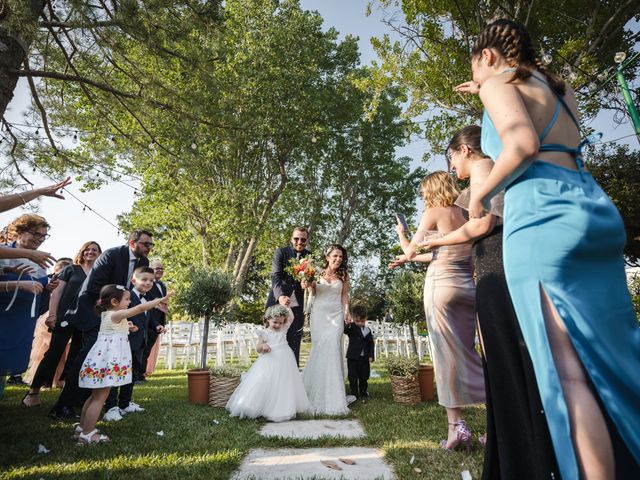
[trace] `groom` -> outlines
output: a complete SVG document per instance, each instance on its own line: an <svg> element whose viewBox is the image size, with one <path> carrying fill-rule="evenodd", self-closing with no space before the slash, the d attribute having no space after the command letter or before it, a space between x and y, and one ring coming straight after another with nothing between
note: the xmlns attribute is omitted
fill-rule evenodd
<svg viewBox="0 0 640 480"><path fill-rule="evenodd" d="M287 341L295 355L296 361L299 366L299 357L300 345L303 333L304 318L303 307L304 293L298 281L285 271L292 258L303 258L310 253L306 248L309 241L309 233L307 228L301 227L295 227L291 237L291 246L277 248L272 261L272 278L271 287L267 301L267 308L278 303L291 308L294 314L294 320L287 333Z"/></svg>

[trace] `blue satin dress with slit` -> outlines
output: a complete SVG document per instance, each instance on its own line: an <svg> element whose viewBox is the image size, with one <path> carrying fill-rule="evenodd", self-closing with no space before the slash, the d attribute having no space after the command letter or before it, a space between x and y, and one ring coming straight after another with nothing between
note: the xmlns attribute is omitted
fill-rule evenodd
<svg viewBox="0 0 640 480"><path fill-rule="evenodd" d="M562 98L557 95L557 104L551 121L540 136L540 151L565 151L575 158L577 171L536 159L524 173L507 186L505 196L503 249L506 279L525 341L529 350L562 479L580 479L576 453L572 442L567 406L546 331L542 307L542 290L546 293L565 325L572 343L592 385L605 417L614 448L617 478L640 478L640 330L627 287L623 256L626 237L622 218L612 202L584 167L581 151L588 138L575 149L559 144L542 144L563 108L579 129L578 123ZM486 110L482 125L482 150L495 161L502 150L501 140ZM534 74L532 78L547 83Z"/></svg>

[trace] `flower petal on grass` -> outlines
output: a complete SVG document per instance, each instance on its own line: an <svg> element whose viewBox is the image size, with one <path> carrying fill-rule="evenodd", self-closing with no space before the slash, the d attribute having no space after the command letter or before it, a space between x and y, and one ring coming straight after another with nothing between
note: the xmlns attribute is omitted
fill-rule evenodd
<svg viewBox="0 0 640 480"><path fill-rule="evenodd" d="M461 476L462 480L472 480L472 477L469 471L470 470L465 470L461 472Z"/></svg>
<svg viewBox="0 0 640 480"><path fill-rule="evenodd" d="M40 444L38 446L38 453L43 454L48 453L51 451L44 446L45 445Z"/></svg>
<svg viewBox="0 0 640 480"><path fill-rule="evenodd" d="M156 432L157 436L161 436L160 437L164 436L164 431L161 430L161 431Z"/></svg>

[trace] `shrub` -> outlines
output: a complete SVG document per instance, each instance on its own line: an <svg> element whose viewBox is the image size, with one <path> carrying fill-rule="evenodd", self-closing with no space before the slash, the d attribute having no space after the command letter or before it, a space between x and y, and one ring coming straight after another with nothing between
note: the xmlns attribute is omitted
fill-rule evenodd
<svg viewBox="0 0 640 480"><path fill-rule="evenodd" d="M413 356L405 357L407 356L391 356L386 358L385 365L389 374L392 376L396 376L409 378L413 377L418 373L419 363L417 357Z"/></svg>

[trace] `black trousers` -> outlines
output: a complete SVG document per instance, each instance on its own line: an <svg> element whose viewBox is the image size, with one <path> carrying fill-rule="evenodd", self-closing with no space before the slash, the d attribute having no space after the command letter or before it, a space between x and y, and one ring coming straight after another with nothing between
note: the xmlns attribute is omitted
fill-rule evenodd
<svg viewBox="0 0 640 480"><path fill-rule="evenodd" d="M143 360L145 349L145 343L138 348L132 351L132 378L133 382L144 379L144 374L146 370L146 363L143 364Z"/></svg>
<svg viewBox="0 0 640 480"><path fill-rule="evenodd" d="M76 357L82 346L82 333L70 325L63 327L57 324L54 328L51 336L49 349L45 353L33 377L31 384L31 388L38 388L52 385L56 369L70 339L71 343L61 378L66 380L66 376L70 370Z"/></svg>
<svg viewBox="0 0 640 480"><path fill-rule="evenodd" d="M350 393L356 397L365 396L368 392L368 380L370 376L370 364L368 358L364 357L361 357L357 359L347 359L348 378L350 387Z"/></svg>
<svg viewBox="0 0 640 480"><path fill-rule="evenodd" d="M159 334L153 329L149 328L147 331L146 346L143 353L142 362L143 367L142 374L144 376L150 353L156 342L159 336Z"/></svg>
<svg viewBox="0 0 640 480"><path fill-rule="evenodd" d="M69 369L65 379L65 385L56 403L53 408L58 409L65 407L73 407L83 402L87 397L88 389L81 389L78 384L79 382L79 373L83 363L89 352L95 343L97 339L99 331L99 324L92 329L82 333L82 346Z"/></svg>
<svg viewBox="0 0 640 480"><path fill-rule="evenodd" d="M292 307L294 319L287 332L287 341L295 356L296 362L299 367L300 346L303 334L304 320L303 306Z"/></svg>
<svg viewBox="0 0 640 480"><path fill-rule="evenodd" d="M117 387L112 387L105 403L104 408L106 412L117 405L120 409L124 409L128 407L130 402L131 402L134 384L133 381L131 383Z"/></svg>

